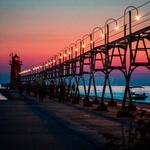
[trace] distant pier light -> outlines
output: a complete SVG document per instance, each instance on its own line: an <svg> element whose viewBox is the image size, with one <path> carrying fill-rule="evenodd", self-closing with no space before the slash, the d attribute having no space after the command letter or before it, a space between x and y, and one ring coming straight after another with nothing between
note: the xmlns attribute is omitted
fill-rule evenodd
<svg viewBox="0 0 150 150"><path fill-rule="evenodd" d="M103 34L101 34L101 36L103 39L105 35Z"/></svg>
<svg viewBox="0 0 150 150"><path fill-rule="evenodd" d="M117 26L114 28L117 30L119 30L119 27Z"/></svg>
<svg viewBox="0 0 150 150"><path fill-rule="evenodd" d="M92 45L94 41L92 40L90 42Z"/></svg>
<svg viewBox="0 0 150 150"><path fill-rule="evenodd" d="M137 15L135 18L137 19L135 20L140 20L141 16Z"/></svg>
<svg viewBox="0 0 150 150"><path fill-rule="evenodd" d="M84 44L82 44L82 48L85 48L87 46Z"/></svg>
<svg viewBox="0 0 150 150"><path fill-rule="evenodd" d="M51 65L51 62L47 63L50 65Z"/></svg>
<svg viewBox="0 0 150 150"><path fill-rule="evenodd" d="M64 52L64 57L68 57L67 56Z"/></svg>
<svg viewBox="0 0 150 150"><path fill-rule="evenodd" d="M45 66L48 67L48 63L46 63Z"/></svg>
<svg viewBox="0 0 150 150"><path fill-rule="evenodd" d="M64 57L60 56L60 60L61 59Z"/></svg>
<svg viewBox="0 0 150 150"><path fill-rule="evenodd" d="M78 48L73 49L77 52L78 50Z"/></svg>

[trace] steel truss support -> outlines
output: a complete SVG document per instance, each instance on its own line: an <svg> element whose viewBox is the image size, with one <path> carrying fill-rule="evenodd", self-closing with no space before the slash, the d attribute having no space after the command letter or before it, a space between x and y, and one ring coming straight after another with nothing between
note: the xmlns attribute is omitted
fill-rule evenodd
<svg viewBox="0 0 150 150"><path fill-rule="evenodd" d="M110 81L109 77L109 73L107 72L106 71L105 76L103 87L101 99L101 105L104 105L104 97L106 90L106 89L107 84L110 92L111 98L112 103L114 101L113 94Z"/></svg>
<svg viewBox="0 0 150 150"><path fill-rule="evenodd" d="M149 44L150 42L150 38L147 33L141 33L137 34L133 36L132 37L132 46L133 44L131 51L131 66L150 66L150 48ZM138 55L142 55L145 59L141 62L140 60L137 60ZM134 49L133 47L134 45Z"/></svg>
<svg viewBox="0 0 150 150"><path fill-rule="evenodd" d="M90 92L92 84L93 81L94 92L95 96L93 97L95 98L94 101L97 101L97 93L95 81L94 73L92 72L91 71L90 76L88 88L87 97L89 99Z"/></svg>
<svg viewBox="0 0 150 150"><path fill-rule="evenodd" d="M82 80L85 94L85 97L89 100L90 93L92 84L93 82L95 96L95 100L97 100L97 91L95 82L95 78L94 74L99 71L104 72L105 76L102 93L101 102L102 106L104 103L104 97L106 90L106 86L108 85L111 97L111 101L114 101L109 75L111 71L116 69L121 70L124 74L126 83L124 95L122 105L122 110L125 110L126 102L127 97L129 97L129 104L131 107L132 103L130 88L130 79L133 72L135 68L141 66L146 67L150 70L150 26L144 28L137 31L133 33L131 31L131 15L129 10L129 17L130 21L129 28L129 35L126 35L123 37L114 41L110 42L100 46L95 47L91 47L91 50L81 54L81 55L71 59L64 61L59 64L53 64L50 68L45 68L45 67L38 72L31 72L22 76L21 79L22 82L30 82L34 80L43 80L48 79L52 80L57 79L57 84L59 84L60 80L64 80L65 76L69 81L70 84L74 77L76 85L75 92L75 97L78 98L80 97L79 84ZM145 57L144 63L137 60L138 53L144 53ZM130 62L128 69L126 64L128 59L126 54L127 52L127 47L129 47L130 56L129 57ZM88 88L86 88L85 77L84 78L85 73L89 75L89 79ZM117 58L119 59L120 63L113 65L113 60ZM96 62L101 62L102 65L96 68ZM90 69L87 71L83 70L87 65ZM99 55L99 58L96 56Z"/></svg>
<svg viewBox="0 0 150 150"><path fill-rule="evenodd" d="M80 97L80 92L79 88L80 76L76 76L74 77L75 79L76 84L75 91L74 100L71 102L75 103L79 103Z"/></svg>

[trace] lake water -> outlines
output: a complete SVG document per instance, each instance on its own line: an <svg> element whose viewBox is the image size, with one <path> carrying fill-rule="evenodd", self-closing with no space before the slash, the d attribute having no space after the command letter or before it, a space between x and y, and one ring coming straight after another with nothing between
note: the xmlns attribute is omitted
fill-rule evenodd
<svg viewBox="0 0 150 150"><path fill-rule="evenodd" d="M0 100L7 100L7 98L0 93ZM0 83L0 89L4 89L5 88L1 86L1 85Z"/></svg>
<svg viewBox="0 0 150 150"><path fill-rule="evenodd" d="M113 93L114 99L122 100L123 99L124 91L125 87L123 86L112 86ZM144 100L138 100L138 102L150 103L150 86L142 86L144 87L144 91L148 97ZM103 86L96 86L97 92L97 96L100 97L101 97L102 93ZM108 98L110 98L110 93L108 87L106 87L105 97ZM83 86L80 86L79 88L81 96L82 95L86 94L84 92ZM95 88L91 87L90 96L94 96L94 89ZM88 88L88 86L85 87ZM137 103L137 100L136 101Z"/></svg>
<svg viewBox="0 0 150 150"><path fill-rule="evenodd" d="M7 100L7 98L0 93L0 100Z"/></svg>

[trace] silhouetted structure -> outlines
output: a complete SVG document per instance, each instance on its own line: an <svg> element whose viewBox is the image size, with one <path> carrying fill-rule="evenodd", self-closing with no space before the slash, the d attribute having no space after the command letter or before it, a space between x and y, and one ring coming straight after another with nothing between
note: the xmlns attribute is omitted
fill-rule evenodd
<svg viewBox="0 0 150 150"><path fill-rule="evenodd" d="M43 79L48 82L54 80L55 80L56 86L58 86L61 80L60 89L60 100L64 101L66 90L63 85L75 83L74 97L75 103L78 103L81 96L80 89L81 84L84 90L84 106L93 106L89 97L92 87L94 90L94 98L93 103L100 103L96 110L102 111L106 111L107 107L105 104L105 95L107 86L110 93L110 101L108 102L108 106L115 106L118 104L114 100L114 94L112 88L110 76L113 71L117 71L121 72L124 77L125 85L124 96L123 96L121 109L118 113L118 116L128 116L129 111L137 110L135 109L137 108L133 105L130 90L130 83L131 77L135 71L139 67L144 67L150 70L150 57L149 53L150 47L150 27L149 23L150 17L147 13L142 12L143 16L139 16L139 12L142 8L145 12L145 6L149 4L146 3L138 7L132 6L128 6L124 11L124 15L117 19L112 18L108 18L105 22L104 27L95 27L90 34L85 34L82 38L75 41L75 43L71 43L69 46L64 48L60 53L53 56L46 62L42 64L29 69L25 70L21 72L21 82L31 82L35 79L38 80ZM104 81L102 84L102 93L100 101L98 101L97 92L96 82L95 80L96 76L99 72L103 73L104 77L103 76Z"/></svg>
<svg viewBox="0 0 150 150"><path fill-rule="evenodd" d="M10 56L10 64L11 68L10 77L10 83L12 88L17 88L18 84L20 80L20 75L19 74L21 70L22 61L20 61L20 58L17 54L13 55L13 52Z"/></svg>

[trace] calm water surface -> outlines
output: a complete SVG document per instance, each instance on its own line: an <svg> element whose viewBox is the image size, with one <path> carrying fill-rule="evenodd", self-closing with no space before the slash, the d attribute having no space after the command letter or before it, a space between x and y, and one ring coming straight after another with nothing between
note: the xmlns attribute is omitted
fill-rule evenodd
<svg viewBox="0 0 150 150"><path fill-rule="evenodd" d="M112 86L112 88L114 99L121 100L123 99L124 91L125 87L123 86ZM136 100L136 102L140 102L144 103L142 102L146 103L150 103L150 86L143 86L144 88L144 90L143 90L146 94L148 97L144 100ZM103 86L96 86L97 92L98 97L101 97L102 93L102 90ZM106 98L110 98L110 93L108 87L106 89L105 96ZM83 86L81 86L79 87L81 95L82 95L86 94L84 92ZM90 96L94 96L94 89L95 88L91 87ZM87 85L86 88L88 88Z"/></svg>

